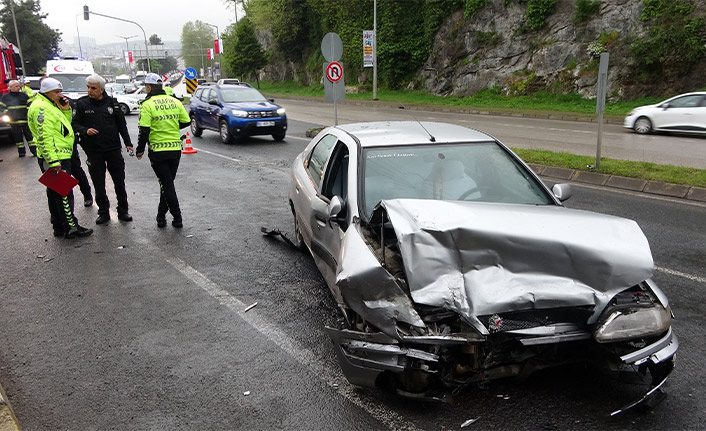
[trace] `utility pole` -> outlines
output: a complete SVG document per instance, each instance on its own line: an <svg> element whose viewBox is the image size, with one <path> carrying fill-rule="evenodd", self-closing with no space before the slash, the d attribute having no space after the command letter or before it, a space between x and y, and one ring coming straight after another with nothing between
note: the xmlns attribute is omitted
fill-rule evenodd
<svg viewBox="0 0 706 431"><path fill-rule="evenodd" d="M18 29L15 16L14 9L14 0L12 0L10 3L11 12L16 35L17 45L22 65L22 72L23 76L26 76L25 67L26 67L23 56L19 37Z"/></svg>

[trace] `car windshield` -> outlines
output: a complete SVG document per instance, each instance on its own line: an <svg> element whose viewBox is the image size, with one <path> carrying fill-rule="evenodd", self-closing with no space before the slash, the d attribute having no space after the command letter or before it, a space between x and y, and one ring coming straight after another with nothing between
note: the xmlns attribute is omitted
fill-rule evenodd
<svg viewBox="0 0 706 431"><path fill-rule="evenodd" d="M58 80L62 85L64 92L87 92L86 79L89 75L81 74L54 74L50 76L50 77Z"/></svg>
<svg viewBox="0 0 706 431"><path fill-rule="evenodd" d="M220 90L222 101L225 103L256 102L263 102L268 100L256 89L244 87L242 88L226 88Z"/></svg>
<svg viewBox="0 0 706 431"><path fill-rule="evenodd" d="M380 201L386 199L404 198L446 200L460 200L545 205L554 203L537 181L524 167L500 146L493 142L469 143L371 148L364 149L363 190L364 213L369 216Z"/></svg>

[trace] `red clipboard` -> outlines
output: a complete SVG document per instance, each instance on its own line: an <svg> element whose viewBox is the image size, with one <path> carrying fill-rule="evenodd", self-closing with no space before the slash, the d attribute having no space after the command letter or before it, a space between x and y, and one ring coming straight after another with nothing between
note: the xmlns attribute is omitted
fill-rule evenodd
<svg viewBox="0 0 706 431"><path fill-rule="evenodd" d="M62 170L57 174L53 174L50 170L46 170L39 179L39 182L62 196L67 196L72 189L78 184L78 180L66 172Z"/></svg>

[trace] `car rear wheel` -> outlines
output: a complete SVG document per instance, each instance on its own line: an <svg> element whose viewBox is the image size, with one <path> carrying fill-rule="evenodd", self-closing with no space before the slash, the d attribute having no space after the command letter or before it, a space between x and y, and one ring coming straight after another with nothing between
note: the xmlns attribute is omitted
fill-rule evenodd
<svg viewBox="0 0 706 431"><path fill-rule="evenodd" d="M272 136L275 141L281 141L285 139L286 133L282 133L280 134L273 134Z"/></svg>
<svg viewBox="0 0 706 431"><path fill-rule="evenodd" d="M203 128L199 127L196 119L194 115L191 118L191 123L190 127L192 135L196 137L201 137L203 132Z"/></svg>
<svg viewBox="0 0 706 431"><path fill-rule="evenodd" d="M129 115L130 111L129 107L125 104L124 103L120 103L119 106L121 111L124 116Z"/></svg>
<svg viewBox="0 0 706 431"><path fill-rule="evenodd" d="M650 120L646 117L639 117L635 122L633 126L634 131L640 134L649 134L652 130L652 124Z"/></svg>
<svg viewBox="0 0 706 431"><path fill-rule="evenodd" d="M225 120L221 120L219 127L220 135L222 143L227 144L229 144L233 142L233 138L232 134L231 134L227 123Z"/></svg>

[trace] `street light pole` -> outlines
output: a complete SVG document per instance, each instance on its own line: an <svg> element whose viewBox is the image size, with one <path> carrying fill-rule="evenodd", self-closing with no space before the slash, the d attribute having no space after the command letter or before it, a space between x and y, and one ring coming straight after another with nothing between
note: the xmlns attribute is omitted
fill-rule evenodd
<svg viewBox="0 0 706 431"><path fill-rule="evenodd" d="M144 38L144 42L146 51L146 58L147 62L148 70L151 74L151 68L149 54L147 39L146 34L143 27L136 22L129 20L111 16L98 13L91 11L85 10L85 13L89 13L95 15L122 21L131 23L136 25L142 30ZM85 8L87 9L87 5Z"/></svg>

